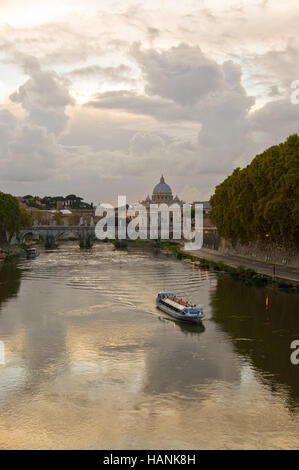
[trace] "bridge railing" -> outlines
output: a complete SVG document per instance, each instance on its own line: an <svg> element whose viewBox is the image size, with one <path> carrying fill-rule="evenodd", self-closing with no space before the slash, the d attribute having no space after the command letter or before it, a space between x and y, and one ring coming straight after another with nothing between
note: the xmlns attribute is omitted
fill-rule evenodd
<svg viewBox="0 0 299 470"><path fill-rule="evenodd" d="M89 225L33 225L35 226L28 227L24 227L19 231L22 232L27 231L46 230L69 230L73 229L74 230L93 229L96 227Z"/></svg>

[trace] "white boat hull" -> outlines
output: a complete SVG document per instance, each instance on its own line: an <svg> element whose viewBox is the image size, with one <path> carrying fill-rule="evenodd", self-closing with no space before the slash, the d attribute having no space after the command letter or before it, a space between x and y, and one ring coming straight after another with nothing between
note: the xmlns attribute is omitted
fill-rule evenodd
<svg viewBox="0 0 299 470"><path fill-rule="evenodd" d="M178 320L191 323L196 323L196 324L200 323L202 318L203 318L203 314L201 317L199 316L184 315L174 311L163 304L159 302L157 302L157 306L158 308L172 317Z"/></svg>

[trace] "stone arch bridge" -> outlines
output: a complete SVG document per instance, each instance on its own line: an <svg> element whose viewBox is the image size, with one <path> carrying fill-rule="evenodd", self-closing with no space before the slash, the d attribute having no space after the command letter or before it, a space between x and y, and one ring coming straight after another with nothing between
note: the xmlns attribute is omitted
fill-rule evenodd
<svg viewBox="0 0 299 470"><path fill-rule="evenodd" d="M64 235L77 235L81 248L90 248L95 240L95 226L75 226L41 225L36 225L31 227L21 229L17 237L18 242L22 243L27 235L33 235L33 239L34 238L38 239L40 236L43 240L46 248L56 248L57 244L57 240Z"/></svg>

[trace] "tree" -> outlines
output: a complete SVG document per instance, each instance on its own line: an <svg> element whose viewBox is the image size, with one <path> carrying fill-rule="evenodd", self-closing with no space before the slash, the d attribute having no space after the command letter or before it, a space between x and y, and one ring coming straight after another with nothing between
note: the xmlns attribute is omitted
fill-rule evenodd
<svg viewBox="0 0 299 470"><path fill-rule="evenodd" d="M18 232L20 228L21 222L21 216L19 204L18 199L9 194L7 194L0 192L0 240L3 242L9 241L14 233ZM5 235L8 234L8 237Z"/></svg>
<svg viewBox="0 0 299 470"><path fill-rule="evenodd" d="M48 221L47 218L46 214L45 214L41 211L35 211L33 214L33 219L36 220L37 220L38 224L42 225L46 225Z"/></svg>
<svg viewBox="0 0 299 470"><path fill-rule="evenodd" d="M79 197L74 194L69 194L71 195L66 196L65 200L68 201L70 201L70 207L73 208L79 209L83 200L83 198Z"/></svg>
<svg viewBox="0 0 299 470"><path fill-rule="evenodd" d="M62 212L56 211L53 216L53 221L55 221L57 225L61 225L63 217L61 213Z"/></svg>
<svg viewBox="0 0 299 470"><path fill-rule="evenodd" d="M234 244L238 241L244 244L258 240L263 240L267 237L274 242L282 244L286 247L298 246L299 224L299 192L298 187L299 165L299 136L296 134L289 137L286 142L271 147L255 157L247 167L243 169L238 168L217 187L210 201L211 205L210 218L216 224L219 235L229 240Z"/></svg>
<svg viewBox="0 0 299 470"><path fill-rule="evenodd" d="M23 227L31 227L33 222L32 217L26 209L22 208L20 208L20 216L21 214L20 222L20 226Z"/></svg>
<svg viewBox="0 0 299 470"><path fill-rule="evenodd" d="M72 225L79 225L80 219L80 214L77 212L73 212L71 216L70 216L68 220L69 220L69 224Z"/></svg>

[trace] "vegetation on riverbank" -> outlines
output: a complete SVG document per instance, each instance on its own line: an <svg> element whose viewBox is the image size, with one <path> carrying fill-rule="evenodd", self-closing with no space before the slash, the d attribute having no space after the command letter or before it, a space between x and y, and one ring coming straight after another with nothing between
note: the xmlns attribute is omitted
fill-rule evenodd
<svg viewBox="0 0 299 470"><path fill-rule="evenodd" d="M267 284L272 280L264 275L258 273L254 270L250 268L246 268L241 265L236 268L231 266L227 265L221 261L217 262L200 258L200 265L203 269L207 269L224 272L229 274L235 279L241 280L247 285L263 286Z"/></svg>
<svg viewBox="0 0 299 470"><path fill-rule="evenodd" d="M115 248L118 249L126 249L128 245L127 241L125 240L113 240L112 242Z"/></svg>
<svg viewBox="0 0 299 470"><path fill-rule="evenodd" d="M239 241L242 245L261 240L281 244L288 248L299 248L299 203L298 182L299 160L299 136L295 133L283 143L270 147L261 154L256 156L246 168L242 169L238 168L218 186L210 200L211 205L210 218L215 223L219 235L235 244Z"/></svg>
<svg viewBox="0 0 299 470"><path fill-rule="evenodd" d="M13 235L19 231L21 227L30 226L32 222L30 214L24 209L20 207L18 199L10 194L0 192L0 246L10 242Z"/></svg>
<svg viewBox="0 0 299 470"><path fill-rule="evenodd" d="M27 256L27 249L33 246L40 245L41 241L31 241L31 243L29 244L24 243L17 245L9 245L8 243L2 244L0 246L0 252L3 256L3 259L1 255L0 257L0 261L2 261L2 264L6 263L6 262L18 259L18 258Z"/></svg>
<svg viewBox="0 0 299 470"><path fill-rule="evenodd" d="M174 255L179 259L192 259L192 256L188 253L182 249L180 243L173 242L167 241L161 241L160 246L161 250L162 250L167 253L173 254Z"/></svg>
<svg viewBox="0 0 299 470"><path fill-rule="evenodd" d="M8 238L10 238L13 234L19 230L21 223L21 214L18 200L11 195L0 192L0 245L6 243Z"/></svg>
<svg viewBox="0 0 299 470"><path fill-rule="evenodd" d="M5 257L1 260L3 264L16 259L20 257L22 257L26 256L26 249L29 248L25 245L17 246L10 246L6 244L0 246L2 253Z"/></svg>
<svg viewBox="0 0 299 470"><path fill-rule="evenodd" d="M124 240L114 240L104 239L103 242L110 242L114 245L116 249L126 249L131 245L143 246L143 247L147 246L151 246L155 245L156 247L157 242L154 240L141 239L131 240L132 239Z"/></svg>
<svg viewBox="0 0 299 470"><path fill-rule="evenodd" d="M259 273L250 268L246 268L242 265L235 267L230 266L220 261L214 261L195 257L184 251L179 243L164 241L160 244L161 249L165 252L176 256L177 259L183 259L190 260L195 263L198 263L200 268L207 270L211 270L219 272L223 272L228 274L235 279L243 282L247 285L261 287L275 282L280 289L290 289L295 291L299 291L298 287L289 282L284 282L280 280L276 282L270 277Z"/></svg>

